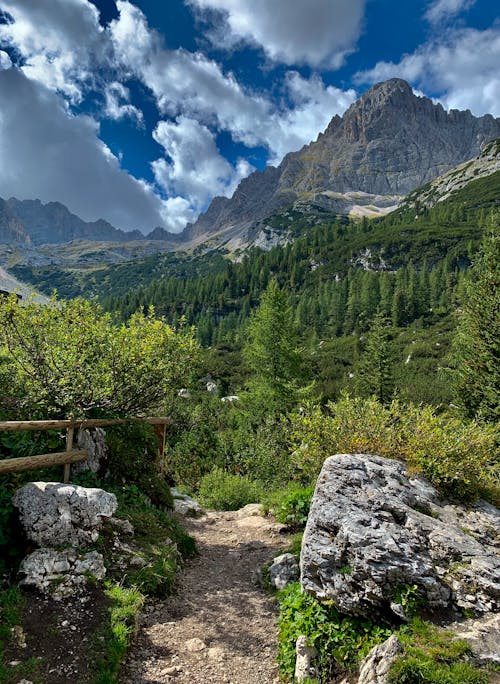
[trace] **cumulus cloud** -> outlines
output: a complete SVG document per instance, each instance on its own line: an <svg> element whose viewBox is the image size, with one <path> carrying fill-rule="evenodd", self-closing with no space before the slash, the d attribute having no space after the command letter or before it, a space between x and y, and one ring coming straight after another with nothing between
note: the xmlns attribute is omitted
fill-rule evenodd
<svg viewBox="0 0 500 684"><path fill-rule="evenodd" d="M361 21L366 0L297 0L293 3L288 0L207 0L190 0L190 4L201 10L215 10L222 16L225 27L216 33L218 47L221 39L228 45L241 40L261 47L273 61L289 64L307 64L315 66L322 64L337 68L341 65L346 55L351 52L360 33Z"/></svg>
<svg viewBox="0 0 500 684"><path fill-rule="evenodd" d="M213 135L208 128L197 121L181 115L175 122L167 121L160 121L154 132L154 139L162 145L169 159L157 159L152 165L157 183L177 202L178 211L184 216L190 211L190 220L205 208L211 198L216 195L230 196L242 178L246 176L254 169L244 160L240 159L234 168L219 152ZM183 198L187 201L187 205L178 201ZM175 207L171 201L171 210Z"/></svg>
<svg viewBox="0 0 500 684"><path fill-rule="evenodd" d="M500 74L498 68L500 61L500 27L496 25L483 31L471 28L449 31L440 37L420 47L413 53L404 56L399 63L387 62L380 62L371 70L357 74L357 80L361 83L372 83L397 76L404 78L424 91L441 93L439 100L446 108L469 109L477 116L489 113L500 117Z"/></svg>
<svg viewBox="0 0 500 684"><path fill-rule="evenodd" d="M234 140L250 147L261 145L269 148L273 162L279 161L287 152L298 149L324 129L334 114L343 112L356 96L352 90L345 92L333 87L326 87L318 76L305 80L295 71L287 75L285 85L291 97L292 106L278 107L265 97L242 87L231 73L225 74L217 63L200 53L192 53L181 49L173 51L164 48L159 36L148 27L146 18L139 8L125 0L120 0L117 4L120 14L119 18L111 23L110 30L116 54L127 67L151 89L162 114L175 117L181 114L231 133Z"/></svg>
<svg viewBox="0 0 500 684"><path fill-rule="evenodd" d="M82 84L92 80L97 66L102 66L108 59L109 42L99 24L99 16L96 7L86 0L2 0L2 9L11 16L13 22L0 25L0 43L14 45L23 56L24 61L22 69L26 76L62 93L74 103L82 99Z"/></svg>
<svg viewBox="0 0 500 684"><path fill-rule="evenodd" d="M468 9L475 4L476 0L434 0L428 8L424 16L431 24L437 24L459 14Z"/></svg>
<svg viewBox="0 0 500 684"><path fill-rule="evenodd" d="M143 115L142 111L130 103L130 93L128 89L119 82L115 81L106 86L105 93L105 108L104 112L107 117L113 120L120 120L126 118L130 118L136 121L138 125L143 125Z"/></svg>
<svg viewBox="0 0 500 684"><path fill-rule="evenodd" d="M38 198L44 201L59 200L68 206L70 210L87 220L106 219L116 226L127 230L137 228L147 231L163 223L166 207L145 183L132 177L119 167L118 160L98 138L98 125L89 117L73 117L62 104L57 95L42 85L28 79L19 69L0 70L0 91L2 95L2 109L0 119L0 146L3 162L0 166L0 191L2 197Z"/></svg>

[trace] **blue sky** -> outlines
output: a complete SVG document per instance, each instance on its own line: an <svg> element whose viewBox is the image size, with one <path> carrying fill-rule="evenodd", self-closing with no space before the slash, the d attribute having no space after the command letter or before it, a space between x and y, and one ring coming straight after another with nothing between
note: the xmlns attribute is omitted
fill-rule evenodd
<svg viewBox="0 0 500 684"><path fill-rule="evenodd" d="M61 201L87 221L103 217L118 227L147 232L159 224L176 233L203 211L215 195L231 195L241 178L315 139L335 114L341 114L371 84L396 76L407 79L417 93L438 99L446 108L470 109L474 114L500 116L500 18L497 0L159 0L0 0L0 196Z"/></svg>

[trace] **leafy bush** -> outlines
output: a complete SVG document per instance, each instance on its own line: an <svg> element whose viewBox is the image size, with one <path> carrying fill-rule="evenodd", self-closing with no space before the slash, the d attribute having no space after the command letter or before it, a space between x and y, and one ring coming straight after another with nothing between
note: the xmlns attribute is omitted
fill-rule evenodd
<svg viewBox="0 0 500 684"><path fill-rule="evenodd" d="M301 593L300 583L293 583L280 593L279 638L279 648L278 661L282 677L287 681L292 681L295 667L295 644L298 636L305 635L318 652L316 662L319 672L320 681L325 682L335 675L342 671L355 668L357 664L373 646L385 640L391 633L389 629L374 625L370 620L346 616L339 613L330 601L321 603L307 593Z"/></svg>
<svg viewBox="0 0 500 684"><path fill-rule="evenodd" d="M108 449L108 455L105 467L109 478L117 482L125 482L129 484L136 484L141 491L150 498L151 502L156 506L168 508L173 508L173 499L168 485L164 477L159 475L158 450L158 444L152 425L140 423L130 423L106 429L106 442Z"/></svg>
<svg viewBox="0 0 500 684"><path fill-rule="evenodd" d="M200 484L199 493L199 499L204 506L218 510L236 510L250 503L258 502L262 496L262 490L259 484L245 476L241 476L228 473L220 468L216 467L208 474L203 477Z"/></svg>
<svg viewBox="0 0 500 684"><path fill-rule="evenodd" d="M303 529L306 525L312 498L314 491L314 487L301 487L292 485L288 489L279 491L272 494L264 500L264 504L265 508L273 513L279 522L282 522L294 530L298 530Z"/></svg>
<svg viewBox="0 0 500 684"><path fill-rule="evenodd" d="M466 421L448 413L439 414L430 406L403 405L395 399L389 406L382 406L375 398L363 399L343 395L337 403L328 404L326 413L319 406L291 416L291 436L295 468L303 480L314 482L326 457L338 453L358 453L371 454L405 460L413 472L424 474L443 494L467 501L481 495L494 499L498 492L495 487L499 463L497 442L500 435L498 427L476 421Z"/></svg>
<svg viewBox="0 0 500 684"><path fill-rule="evenodd" d="M198 350L191 331L175 331L150 311L146 314L136 313L124 324L118 325L94 303L82 300L53 301L51 307L30 303L20 307L15 297L0 300L0 353L2 360L0 376L2 403L10 411L15 407L19 414L29 413L29 417L83 417L87 415L128 415L161 407L189 371Z"/></svg>

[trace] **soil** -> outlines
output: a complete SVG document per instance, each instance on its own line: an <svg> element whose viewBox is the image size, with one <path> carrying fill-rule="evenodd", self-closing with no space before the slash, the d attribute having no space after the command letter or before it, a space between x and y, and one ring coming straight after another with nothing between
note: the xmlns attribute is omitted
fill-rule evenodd
<svg viewBox="0 0 500 684"><path fill-rule="evenodd" d="M106 619L109 602L101 590L90 585L84 595L59 601L35 592L26 593L22 616L22 628L18 627L7 649L6 660L12 667L11 675L7 677L6 684L16 684L21 681L40 682L47 684L86 684L92 681L95 674L93 667L96 650L95 638Z"/></svg>
<svg viewBox="0 0 500 684"><path fill-rule="evenodd" d="M198 519L184 519L184 523L197 542L199 556L187 562L179 578L176 592L166 600L147 607L135 642L122 672L121 684L161 684L172 682L180 684L272 684L279 681L276 663L277 643L277 605L275 599L259 582L259 570L287 547L289 540L283 533L283 527L255 514L255 508L247 507L241 511L229 513L211 512Z"/></svg>

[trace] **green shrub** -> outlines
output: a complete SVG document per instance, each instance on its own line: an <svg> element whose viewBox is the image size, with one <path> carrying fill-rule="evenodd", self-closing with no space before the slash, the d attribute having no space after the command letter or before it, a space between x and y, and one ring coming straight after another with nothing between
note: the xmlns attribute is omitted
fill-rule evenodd
<svg viewBox="0 0 500 684"><path fill-rule="evenodd" d="M134 484L147 496L156 507L173 508L173 499L168 484L165 479L159 475L158 450L158 442L153 427L144 423L130 423L106 429L106 442L108 449L108 455L104 466L108 477L115 482Z"/></svg>
<svg viewBox="0 0 500 684"><path fill-rule="evenodd" d="M138 570L129 578L129 582L147 596L154 596L158 598L164 598L169 595L173 586L176 574L179 568L180 557L178 551L172 547L155 547L149 551L149 562L143 567Z"/></svg>
<svg viewBox="0 0 500 684"><path fill-rule="evenodd" d="M199 493L199 499L204 506L218 510L237 510L247 504L258 502L262 496L262 490L260 485L245 476L241 476L228 473L220 468L216 467L208 474L203 477L200 484Z"/></svg>
<svg viewBox="0 0 500 684"><path fill-rule="evenodd" d="M279 648L278 661L282 677L286 681L292 681L295 667L295 644L298 636L305 635L318 652L316 664L321 682L325 682L340 672L353 669L372 647L386 639L391 633L389 629L374 625L370 620L342 615L335 608L332 601L320 602L307 593L301 593L300 583L293 583L280 593L279 638Z"/></svg>
<svg viewBox="0 0 500 684"><path fill-rule="evenodd" d="M404 460L413 473L422 473L445 495L467 501L481 495L494 500L498 492L495 484L498 477L499 459L498 448L499 428L490 424L465 420L448 413L439 414L430 406L403 405L395 399L389 406L383 406L374 398L364 399L343 395L337 403L328 405L326 413L319 407L313 407L302 413L291 416L291 436L295 468L301 478L313 482L317 477L325 458L336 453L354 453L371 454Z"/></svg>
<svg viewBox="0 0 500 684"><path fill-rule="evenodd" d="M314 491L314 487L302 487L293 485L286 489L276 492L272 494L264 500L264 507L275 515L278 521L284 523L293 530L300 530L304 528L307 522L311 502Z"/></svg>

